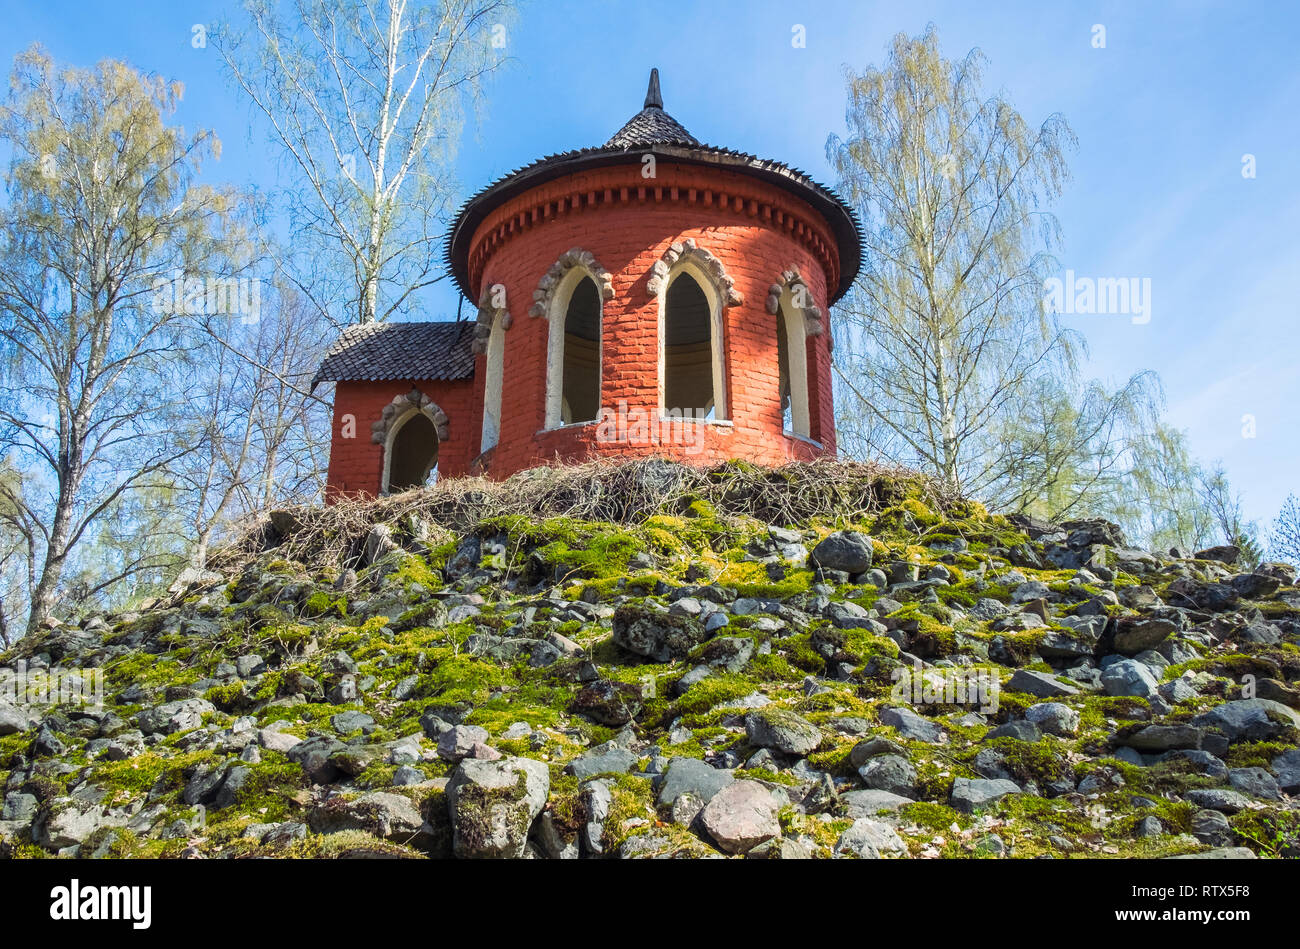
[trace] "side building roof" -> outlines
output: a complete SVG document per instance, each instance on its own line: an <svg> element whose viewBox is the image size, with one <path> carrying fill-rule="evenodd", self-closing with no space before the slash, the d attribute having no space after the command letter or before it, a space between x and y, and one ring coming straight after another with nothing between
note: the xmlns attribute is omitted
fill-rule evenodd
<svg viewBox="0 0 1300 949"><path fill-rule="evenodd" d="M312 382L313 389L322 382L416 380L456 380L470 378L474 370L474 356L471 349L475 324L471 322L425 322L368 323L351 326L344 330L327 352Z"/></svg>

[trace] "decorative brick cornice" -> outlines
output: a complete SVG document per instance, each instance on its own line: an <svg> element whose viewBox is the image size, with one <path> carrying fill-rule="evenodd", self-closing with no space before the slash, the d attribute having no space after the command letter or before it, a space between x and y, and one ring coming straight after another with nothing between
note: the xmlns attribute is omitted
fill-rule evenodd
<svg viewBox="0 0 1300 949"><path fill-rule="evenodd" d="M808 251L825 272L830 286L836 285L840 275L839 257L829 228L810 207L757 182L729 180L725 175L694 175L672 182L647 182L640 179L640 168L600 170L568 189L553 182L515 198L491 213L479 228L467 258L469 285L478 285L492 256L515 238L539 226L573 215L616 208L677 205L697 211L701 209L717 215L719 225L745 218L785 236ZM661 166L661 177L667 174Z"/></svg>
<svg viewBox="0 0 1300 949"><path fill-rule="evenodd" d="M412 408L428 415L433 423L438 439L443 442L448 436L448 417L440 407L414 386L409 394L394 397L392 401L383 408L380 418L372 424L372 443L382 445L386 444L392 425Z"/></svg>
<svg viewBox="0 0 1300 949"><path fill-rule="evenodd" d="M586 270L596 282L602 300L609 301L614 297L613 276L601 266L591 252L575 247L565 253L550 267L542 278L533 294L533 302L528 312L531 317L548 317L553 294L568 271L578 266Z"/></svg>
<svg viewBox="0 0 1300 949"><path fill-rule="evenodd" d="M662 258L653 265L647 287L649 294L655 295L665 288L665 282L675 264L682 260L693 261L706 272L727 307L743 305L743 295L735 289L733 279L727 274L721 261L710 252L698 246L692 237L684 241L673 243L665 252Z"/></svg>

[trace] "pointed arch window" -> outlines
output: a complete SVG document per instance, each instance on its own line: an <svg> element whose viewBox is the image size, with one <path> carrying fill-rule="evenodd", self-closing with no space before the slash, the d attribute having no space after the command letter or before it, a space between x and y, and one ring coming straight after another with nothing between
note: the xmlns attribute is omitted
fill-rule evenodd
<svg viewBox="0 0 1300 949"><path fill-rule="evenodd" d="M700 278L688 264L671 275L661 298L661 407L663 414L674 417L720 420L727 419L721 336L721 301L709 280Z"/></svg>
<svg viewBox="0 0 1300 949"><path fill-rule="evenodd" d="M585 269L574 268L563 280L553 298L550 322L546 424L548 428L594 421L599 418L601 403L602 295L594 279Z"/></svg>

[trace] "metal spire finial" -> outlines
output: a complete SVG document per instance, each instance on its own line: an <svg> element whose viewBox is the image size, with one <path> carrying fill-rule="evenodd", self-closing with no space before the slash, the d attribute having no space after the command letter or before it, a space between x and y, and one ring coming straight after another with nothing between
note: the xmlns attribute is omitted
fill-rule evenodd
<svg viewBox="0 0 1300 949"><path fill-rule="evenodd" d="M648 108L652 107L662 109L663 103L660 88L658 68L652 68L647 92L643 107Z"/></svg>

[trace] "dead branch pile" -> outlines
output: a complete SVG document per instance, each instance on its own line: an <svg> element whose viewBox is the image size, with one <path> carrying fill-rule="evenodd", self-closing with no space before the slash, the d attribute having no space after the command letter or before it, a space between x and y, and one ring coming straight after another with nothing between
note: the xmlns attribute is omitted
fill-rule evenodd
<svg viewBox="0 0 1300 949"><path fill-rule="evenodd" d="M310 563L351 559L376 524L386 524L404 536L423 536L435 544L454 535L469 533L485 520L511 515L537 520L555 518L635 524L657 514L685 514L694 501L707 501L720 517L752 517L771 524L796 525L816 519L844 523L877 513L912 492L939 513L961 499L939 483L906 469L869 463L817 460L770 468L739 462L697 467L657 458L628 461L594 461L529 469L500 482L480 477L445 478L434 485L376 499L348 500L319 507L298 507L266 513L240 526L232 541L213 557L213 566L232 568L273 547L285 558Z"/></svg>

